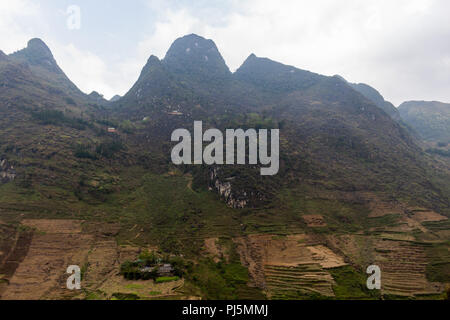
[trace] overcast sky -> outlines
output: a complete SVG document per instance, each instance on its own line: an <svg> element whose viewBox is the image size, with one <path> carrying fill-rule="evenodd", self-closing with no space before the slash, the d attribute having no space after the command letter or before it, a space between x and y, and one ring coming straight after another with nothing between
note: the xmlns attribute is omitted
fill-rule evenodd
<svg viewBox="0 0 450 320"><path fill-rule="evenodd" d="M109 98L116 94L124 95L137 79L150 54L163 58L170 45L176 38L193 32L215 41L231 70L236 70L251 53L300 68L327 75L339 74L352 82L364 82L378 89L385 97L396 105L406 100L438 100L450 103L450 1L446 0L265 0L232 0L228 1L206 0L194 1L190 0L130 0L126 1L112 0L0 0L0 49L9 54L24 47L29 39L36 37L42 38L50 48L60 66L78 87L88 93L95 90ZM79 6L81 14L80 28L68 28L68 20L75 26L73 16L66 12L71 5Z"/></svg>

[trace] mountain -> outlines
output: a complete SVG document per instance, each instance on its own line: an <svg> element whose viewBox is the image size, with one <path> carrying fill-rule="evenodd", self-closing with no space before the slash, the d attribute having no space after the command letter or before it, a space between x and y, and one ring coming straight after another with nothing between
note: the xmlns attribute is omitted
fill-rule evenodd
<svg viewBox="0 0 450 320"><path fill-rule="evenodd" d="M398 121L401 120L399 112L395 106L391 103L385 100L383 96L375 89L367 84L359 83L360 84L351 83L350 86L354 89L359 92L374 103L380 108L393 118L393 119Z"/></svg>
<svg viewBox="0 0 450 320"><path fill-rule="evenodd" d="M163 63L168 69L170 72L195 78L214 81L224 79L232 75L228 68L215 43L211 40L192 34L178 39L172 44L165 57Z"/></svg>
<svg viewBox="0 0 450 320"><path fill-rule="evenodd" d="M111 102L115 102L121 99L122 97L120 95L116 95L112 97L109 101Z"/></svg>
<svg viewBox="0 0 450 320"><path fill-rule="evenodd" d="M31 66L36 67L41 67L53 73L57 73L61 74L63 73L57 64L49 48L41 39L36 38L29 41L27 47L19 51L12 54L11 57L24 61L28 62Z"/></svg>
<svg viewBox="0 0 450 320"><path fill-rule="evenodd" d="M7 175L11 170L20 172L14 176L17 185L54 184L72 189L74 183L73 179L80 173L73 169L72 156L74 147L80 139L90 139L98 134L99 126L93 119L101 114L102 106L98 105L98 97L86 95L76 87L59 67L47 45L41 39L31 39L26 48L7 56L3 55L0 61L0 140L0 160L9 165L4 171ZM58 181L52 180L58 175Z"/></svg>
<svg viewBox="0 0 450 320"><path fill-rule="evenodd" d="M120 101L120 105L128 105L127 112L135 112L141 116L149 115L140 112L144 106L148 113L155 111L154 106L165 108L165 112L178 111L185 113L191 112L192 106L217 100L223 100L217 103L223 103L224 91L228 90L231 80L231 73L225 63L214 42L195 35L189 35L178 39L172 44L164 59L160 60L155 56L151 56L142 71L139 78L132 88Z"/></svg>
<svg viewBox="0 0 450 320"><path fill-rule="evenodd" d="M276 93L285 93L308 88L316 84L321 80L325 79L326 77L279 63L266 58L258 58L255 54L251 54L233 76L240 81L249 83L260 88L261 89Z"/></svg>
<svg viewBox="0 0 450 320"><path fill-rule="evenodd" d="M8 59L7 58L6 54L2 51L0 49L0 61L4 60Z"/></svg>
<svg viewBox="0 0 450 320"><path fill-rule="evenodd" d="M436 199L443 197L441 202L432 200L434 210L447 207L448 199L441 187L428 188L430 182L424 171L428 161L405 128L394 120L370 99L359 93L348 83L340 77L327 77L286 65L252 54L234 74L230 74L213 42L194 35L190 35L176 40L163 60L151 55L134 87L113 107L112 111L132 122L138 122L146 118L145 129L136 131L141 141L148 141L146 147L162 154L172 131L179 127L191 128L194 120L204 120L204 127L216 127L222 129L233 127L283 127L282 133L281 168L278 177L262 179L255 168L225 166L214 170L215 174L210 176L208 168L186 168L194 177L194 188L208 186L219 193L224 201L231 206L257 207L274 202L281 185L298 184L300 180L305 184L325 188L332 183L335 191L344 192L367 190L374 192L396 192L396 196L420 202L425 199L424 195L433 190L422 205L429 206L436 191ZM214 64L209 65L207 59L201 59L207 52L215 52ZM415 188L409 181L414 181L421 187ZM219 190L230 189L225 196ZM394 180L386 179L396 175ZM143 138L151 136L151 140Z"/></svg>
<svg viewBox="0 0 450 320"><path fill-rule="evenodd" d="M415 130L419 133L422 138L428 141L440 142L445 143L450 143L450 104L434 101L430 102L426 101L409 101L401 104L398 109L403 120Z"/></svg>
<svg viewBox="0 0 450 320"><path fill-rule="evenodd" d="M7 103L18 104L22 101L21 105L26 107L28 111L32 109L34 110L39 108L63 111L64 110L74 116L79 116L81 112L86 114L94 112L97 107L97 103L105 105L105 100L99 99L97 95L87 95L80 91L76 86L65 74L59 67L47 45L40 39L31 39L28 43L27 47L21 50L7 56L3 54L0 60L0 82L3 88L0 95Z"/></svg>
<svg viewBox="0 0 450 320"><path fill-rule="evenodd" d="M10 61L24 65L32 72L32 79L39 83L39 84L48 86L50 90L55 90L70 96L81 99L86 97L67 77L57 64L50 50L44 42L40 39L33 39L28 42L27 47L8 56Z"/></svg>
<svg viewBox="0 0 450 320"><path fill-rule="evenodd" d="M207 169L191 168L196 185L209 186L219 192L227 184L231 188L224 200L231 206L258 206L272 202L280 185L303 183L325 187L332 181L335 189L341 191L371 190L371 192L384 192L388 189L402 197L421 202L424 198L410 196L437 192L443 195L442 202L432 200L434 209L447 208L448 198L439 187L429 189L429 179L423 171L429 161L404 127L392 118L371 99L381 102L382 97L369 89L371 100L357 91L355 87L340 77L328 77L286 65L251 54L235 73L231 74L213 42L193 34L176 40L163 60L151 55L138 80L128 93L113 106L111 117L126 118L133 122L148 119L143 130L137 130L137 135L154 137L147 148L162 148L170 138L171 131L181 127L190 128L195 120L204 120L204 125L221 129L233 127L282 127L281 170L277 177L262 179L253 168L224 166L211 178ZM208 52L213 53L210 61L202 58ZM414 186L407 181L415 181L420 187ZM386 179L396 175L396 180ZM358 85L359 89L368 87ZM162 150L155 152L163 154Z"/></svg>
<svg viewBox="0 0 450 320"><path fill-rule="evenodd" d="M448 237L450 210L450 166L422 149L408 131L372 100L347 82L338 76L328 77L251 54L236 72L231 73L213 41L192 34L175 40L163 60L151 55L135 84L119 101L106 102L95 92L88 96L78 90L58 66L47 46L41 40L31 40L27 48L9 56L0 54L0 231L7 237L0 237L0 272L4 277L0 283L0 296L7 298L17 297L99 299L127 298L280 299L381 299L427 297L442 298L448 279ZM172 148L171 135L175 129L184 128L192 131L193 122L202 120L203 128L232 129L280 129L280 170L276 176L260 176L260 165L174 165L170 158ZM152 260L156 257L170 261L184 281L160 284L141 280L139 289L130 290L129 282L118 275L137 261ZM83 292L61 291L60 257L84 267ZM383 292L366 291L364 272L371 263L383 268ZM404 282L406 273L412 281Z"/></svg>
<svg viewBox="0 0 450 320"><path fill-rule="evenodd" d="M88 96L88 98L93 102L102 105L107 105L108 103L108 102L104 97L103 95L95 91L92 91Z"/></svg>

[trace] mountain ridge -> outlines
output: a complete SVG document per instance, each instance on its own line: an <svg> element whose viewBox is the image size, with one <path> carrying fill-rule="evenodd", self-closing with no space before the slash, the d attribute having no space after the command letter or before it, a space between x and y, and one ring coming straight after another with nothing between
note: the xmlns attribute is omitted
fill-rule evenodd
<svg viewBox="0 0 450 320"><path fill-rule="evenodd" d="M437 101L406 101L398 107L401 116L405 121L407 123L419 133L423 139L436 142L450 143L450 104Z"/></svg>
<svg viewBox="0 0 450 320"><path fill-rule="evenodd" d="M199 40L193 35L176 44L167 62L150 55L138 79L123 98L113 102L97 103L102 96L94 91L90 98L69 89L59 76L43 67L12 57L0 58L0 228L13 242L0 237L1 256L14 258L0 261L0 295L15 298L32 286L38 298L72 297L67 290L61 291L61 257L54 252L77 253L89 284L80 292L73 293L73 298L118 298L124 296L158 299L154 281L139 280L140 291L119 278L124 266L141 257L148 258L154 253L173 258L173 264L183 272L182 286L166 298L239 299L375 299L443 297L449 269L450 165L441 159L423 151L407 130L374 103L339 77L327 77L250 55L237 74L225 70L219 53L206 62L203 50L214 48L208 40L189 56L185 50ZM259 165L222 166L218 165L173 165L170 155L175 143L170 140L173 130L183 128L192 132L194 121L202 121L204 129L280 129L280 169L277 176L261 177ZM381 293L366 291L364 271L370 263L382 267L386 286ZM14 244L24 235L30 237L29 243L19 242L26 262L17 263ZM51 234L61 226L76 230L71 234ZM35 269L40 277L17 279L19 274L27 274ZM35 263L37 256L47 258L46 266L57 266L49 269ZM14 264L25 271L17 273L9 267ZM86 243L79 252L74 243ZM43 288L40 281L52 277Z"/></svg>

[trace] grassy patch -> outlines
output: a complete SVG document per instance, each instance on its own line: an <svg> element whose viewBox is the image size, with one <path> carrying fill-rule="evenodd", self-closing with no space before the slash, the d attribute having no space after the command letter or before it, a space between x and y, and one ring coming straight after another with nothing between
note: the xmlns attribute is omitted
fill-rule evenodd
<svg viewBox="0 0 450 320"><path fill-rule="evenodd" d="M159 284L160 283L165 283L169 282L178 281L180 278L177 276L173 276L175 277L160 277L156 278L155 283Z"/></svg>
<svg viewBox="0 0 450 320"><path fill-rule="evenodd" d="M115 300L140 300L140 298L139 296L135 294L123 293L115 293L112 295L112 299Z"/></svg>
<svg viewBox="0 0 450 320"><path fill-rule="evenodd" d="M442 282L446 283L450 282L450 252L448 249L450 245L449 241L444 243L434 244L432 246L428 246L426 250L428 256L430 260L426 268L426 273L427 279L431 282Z"/></svg>
<svg viewBox="0 0 450 320"><path fill-rule="evenodd" d="M143 287L145 286L138 284L129 284L125 286L125 288L133 290L137 290L145 288Z"/></svg>
<svg viewBox="0 0 450 320"><path fill-rule="evenodd" d="M336 283L333 287L334 292L337 299L374 299L379 297L378 291L372 291L367 289L366 282L367 278L365 273L359 272L350 266L341 267L328 270L333 277Z"/></svg>

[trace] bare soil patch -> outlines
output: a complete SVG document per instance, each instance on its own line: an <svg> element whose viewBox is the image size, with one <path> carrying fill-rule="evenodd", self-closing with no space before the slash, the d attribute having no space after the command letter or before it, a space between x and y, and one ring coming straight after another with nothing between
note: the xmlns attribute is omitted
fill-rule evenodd
<svg viewBox="0 0 450 320"><path fill-rule="evenodd" d="M341 267L347 264L344 261L343 257L337 255L330 249L324 246L319 245L317 246L313 246L307 247L312 254L312 258L315 262L320 264L324 269Z"/></svg>
<svg viewBox="0 0 450 320"><path fill-rule="evenodd" d="M448 218L437 213L433 211L415 211L411 218L421 223L424 222L434 222L448 220Z"/></svg>
<svg viewBox="0 0 450 320"><path fill-rule="evenodd" d="M81 233L81 225L83 221L79 220L61 220L39 219L27 219L22 221L23 225L36 229L40 232L48 233L53 234L74 234Z"/></svg>
<svg viewBox="0 0 450 320"><path fill-rule="evenodd" d="M209 239L205 239L205 244L204 244L206 252L213 257L213 259L216 263L220 261L221 254L221 250L219 247L218 243L217 243L219 239L217 238L207 238Z"/></svg>

